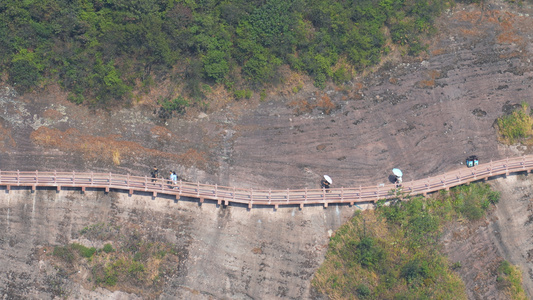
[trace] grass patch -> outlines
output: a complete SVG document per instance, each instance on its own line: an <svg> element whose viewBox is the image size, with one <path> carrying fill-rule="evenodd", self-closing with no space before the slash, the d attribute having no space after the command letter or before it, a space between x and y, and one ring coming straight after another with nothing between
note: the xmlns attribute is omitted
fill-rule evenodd
<svg viewBox="0 0 533 300"><path fill-rule="evenodd" d="M531 116L531 110L528 104L522 101L521 107L514 111L509 115L503 116L497 119L498 133L499 139L502 143L507 144L513 144L517 142L527 142L527 140L530 140L533 135L533 119Z"/></svg>
<svg viewBox="0 0 533 300"><path fill-rule="evenodd" d="M107 242L102 248L88 247L78 243L73 243L63 246L56 246L53 251L54 262L59 269L69 270L74 269L85 269L90 275L83 283L85 288L92 289L99 287L133 293L145 298L154 299L161 293L165 282L164 278L169 278L178 272L179 262L179 251L170 243L153 238L146 232L136 229L115 227L104 223L99 223L82 229L80 233L84 238L94 241L102 241L97 237L105 237ZM78 272L74 272L69 276L77 276Z"/></svg>
<svg viewBox="0 0 533 300"><path fill-rule="evenodd" d="M498 284L498 288L505 290L510 297L510 299L517 300L524 300L528 299L526 294L522 286L522 273L518 267L510 264L507 260L503 260L500 264L498 271L498 275L497 280Z"/></svg>
<svg viewBox="0 0 533 300"><path fill-rule="evenodd" d="M320 292L332 299L352 299L356 297L360 299L467 299L464 284L453 270L460 268L460 264L450 265L445 257L439 253L439 239L444 225L452 220L463 219L475 220L484 216L488 208L499 200L499 193L492 191L489 185L482 183L476 183L466 186L455 187L448 192L442 192L430 198L415 197L405 201L398 201L388 206L381 205L374 211L370 210L358 213L349 221L338 229L330 241L325 261L316 272L312 284Z"/></svg>

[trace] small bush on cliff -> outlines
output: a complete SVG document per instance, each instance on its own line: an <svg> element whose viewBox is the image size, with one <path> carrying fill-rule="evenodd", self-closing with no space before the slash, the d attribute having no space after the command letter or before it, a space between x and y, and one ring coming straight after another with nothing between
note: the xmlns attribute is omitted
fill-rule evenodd
<svg viewBox="0 0 533 300"><path fill-rule="evenodd" d="M520 108L514 111L510 115L503 116L497 119L498 132L500 141L506 144L513 144L516 142L523 142L529 139L533 136L533 119L531 116L530 108L527 103L523 102Z"/></svg>
<svg viewBox="0 0 533 300"><path fill-rule="evenodd" d="M83 245L76 243L74 243L70 245L72 249L77 251L81 256L85 258L89 258L93 256L96 252L97 251L96 248L92 247L90 247L90 248Z"/></svg>
<svg viewBox="0 0 533 300"><path fill-rule="evenodd" d="M511 264L508 261L504 260L500 263L498 270L497 285L499 289L506 290L510 295L512 299L517 299L523 300L528 299L526 294L522 286L522 273L518 267Z"/></svg>
<svg viewBox="0 0 533 300"><path fill-rule="evenodd" d="M93 288L101 287L133 293L147 299L156 299L162 291L166 278L171 278L178 272L180 251L171 243L165 242L158 237L155 238L142 229L131 231L131 225L122 227L101 223L83 228L80 232L84 239L99 243L103 242L102 237L111 243L106 243L101 250L76 243L63 246L56 246L53 251L54 262L59 269L71 269L75 266L86 270L83 274L91 274L87 281L92 284ZM80 276L77 271L66 276L71 277Z"/></svg>

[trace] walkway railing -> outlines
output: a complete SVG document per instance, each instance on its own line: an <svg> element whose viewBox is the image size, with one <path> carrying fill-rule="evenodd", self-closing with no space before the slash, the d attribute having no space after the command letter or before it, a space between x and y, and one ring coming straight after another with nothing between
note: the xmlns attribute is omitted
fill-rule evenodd
<svg viewBox="0 0 533 300"><path fill-rule="evenodd" d="M327 191L322 189L255 190L180 181L175 184L167 180L159 179L152 181L153 178L109 173L51 172L33 171L29 172L15 171L0 171L0 186L5 186L7 191L14 187L31 187L32 191L39 187L55 187L59 192L63 186L79 188L83 191L87 189L105 189L106 193L112 190L126 190L130 194L137 192L150 192L155 198L159 194L173 195L178 199L182 197L197 198L202 204L206 199L215 201L219 204L238 203L248 205L249 209L256 205L264 205L277 207L281 205L298 205L303 208L307 204L322 204L327 208L328 204L347 203L351 205L355 203L375 202L381 199L388 199L397 197L393 192L398 187L394 184L384 184L373 186L350 188L332 188ZM479 165L472 168L465 167L436 176L403 183L401 188L404 195L423 195L445 189L479 180L486 180L491 177L519 172L530 172L533 168L533 156L524 156L496 161Z"/></svg>

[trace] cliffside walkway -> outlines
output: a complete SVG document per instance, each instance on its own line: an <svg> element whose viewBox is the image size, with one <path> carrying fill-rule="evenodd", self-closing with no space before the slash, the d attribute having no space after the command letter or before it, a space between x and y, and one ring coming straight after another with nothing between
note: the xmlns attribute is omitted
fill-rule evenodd
<svg viewBox="0 0 533 300"><path fill-rule="evenodd" d="M83 191L87 189L105 189L106 193L112 190L124 190L131 194L138 192L151 193L155 198L159 194L173 195L178 199L182 197L197 198L201 204L207 199L215 201L219 204L239 203L247 205L251 209L254 205L273 206L277 208L284 205L298 205L302 208L307 204L320 204L326 207L330 204L345 203L349 204L375 202L381 199L389 199L397 197L394 193L397 185L391 184L353 188L333 187L327 192L321 189L256 190L179 181L176 185L162 179L152 182L152 178L108 173L46 172L0 171L0 186L6 186L6 193L13 187L24 187L31 188L33 192L37 187L53 187L60 191L62 187L79 188ZM529 173L533 168L533 155L501 160L483 164L470 168L465 167L436 176L403 183L401 188L404 195L426 195L433 192L476 181L485 180L495 176L521 172Z"/></svg>

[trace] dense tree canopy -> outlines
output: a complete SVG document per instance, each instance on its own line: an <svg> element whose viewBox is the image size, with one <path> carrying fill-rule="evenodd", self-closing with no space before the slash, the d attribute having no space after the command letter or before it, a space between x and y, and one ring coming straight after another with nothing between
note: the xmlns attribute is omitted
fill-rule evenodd
<svg viewBox="0 0 533 300"><path fill-rule="evenodd" d="M337 67L341 58L349 65L357 70L377 62L383 54L388 52L387 41L406 46L410 54L416 54L424 49L418 37L433 30L433 19L443 8L444 0L370 0L354 1L310 0L23 0L2 0L0 4L0 69L21 93L49 80L58 80L64 89L70 92L70 99L78 103L107 105L114 101L125 99L140 82L145 85L154 80L154 76L169 74L179 75L185 82L190 96L201 99L203 91L200 84L222 83L231 89L236 81L243 81L250 87L258 87L277 78L279 66L286 64L295 70L311 75L318 87L323 87L327 80L343 81L346 69Z"/></svg>

